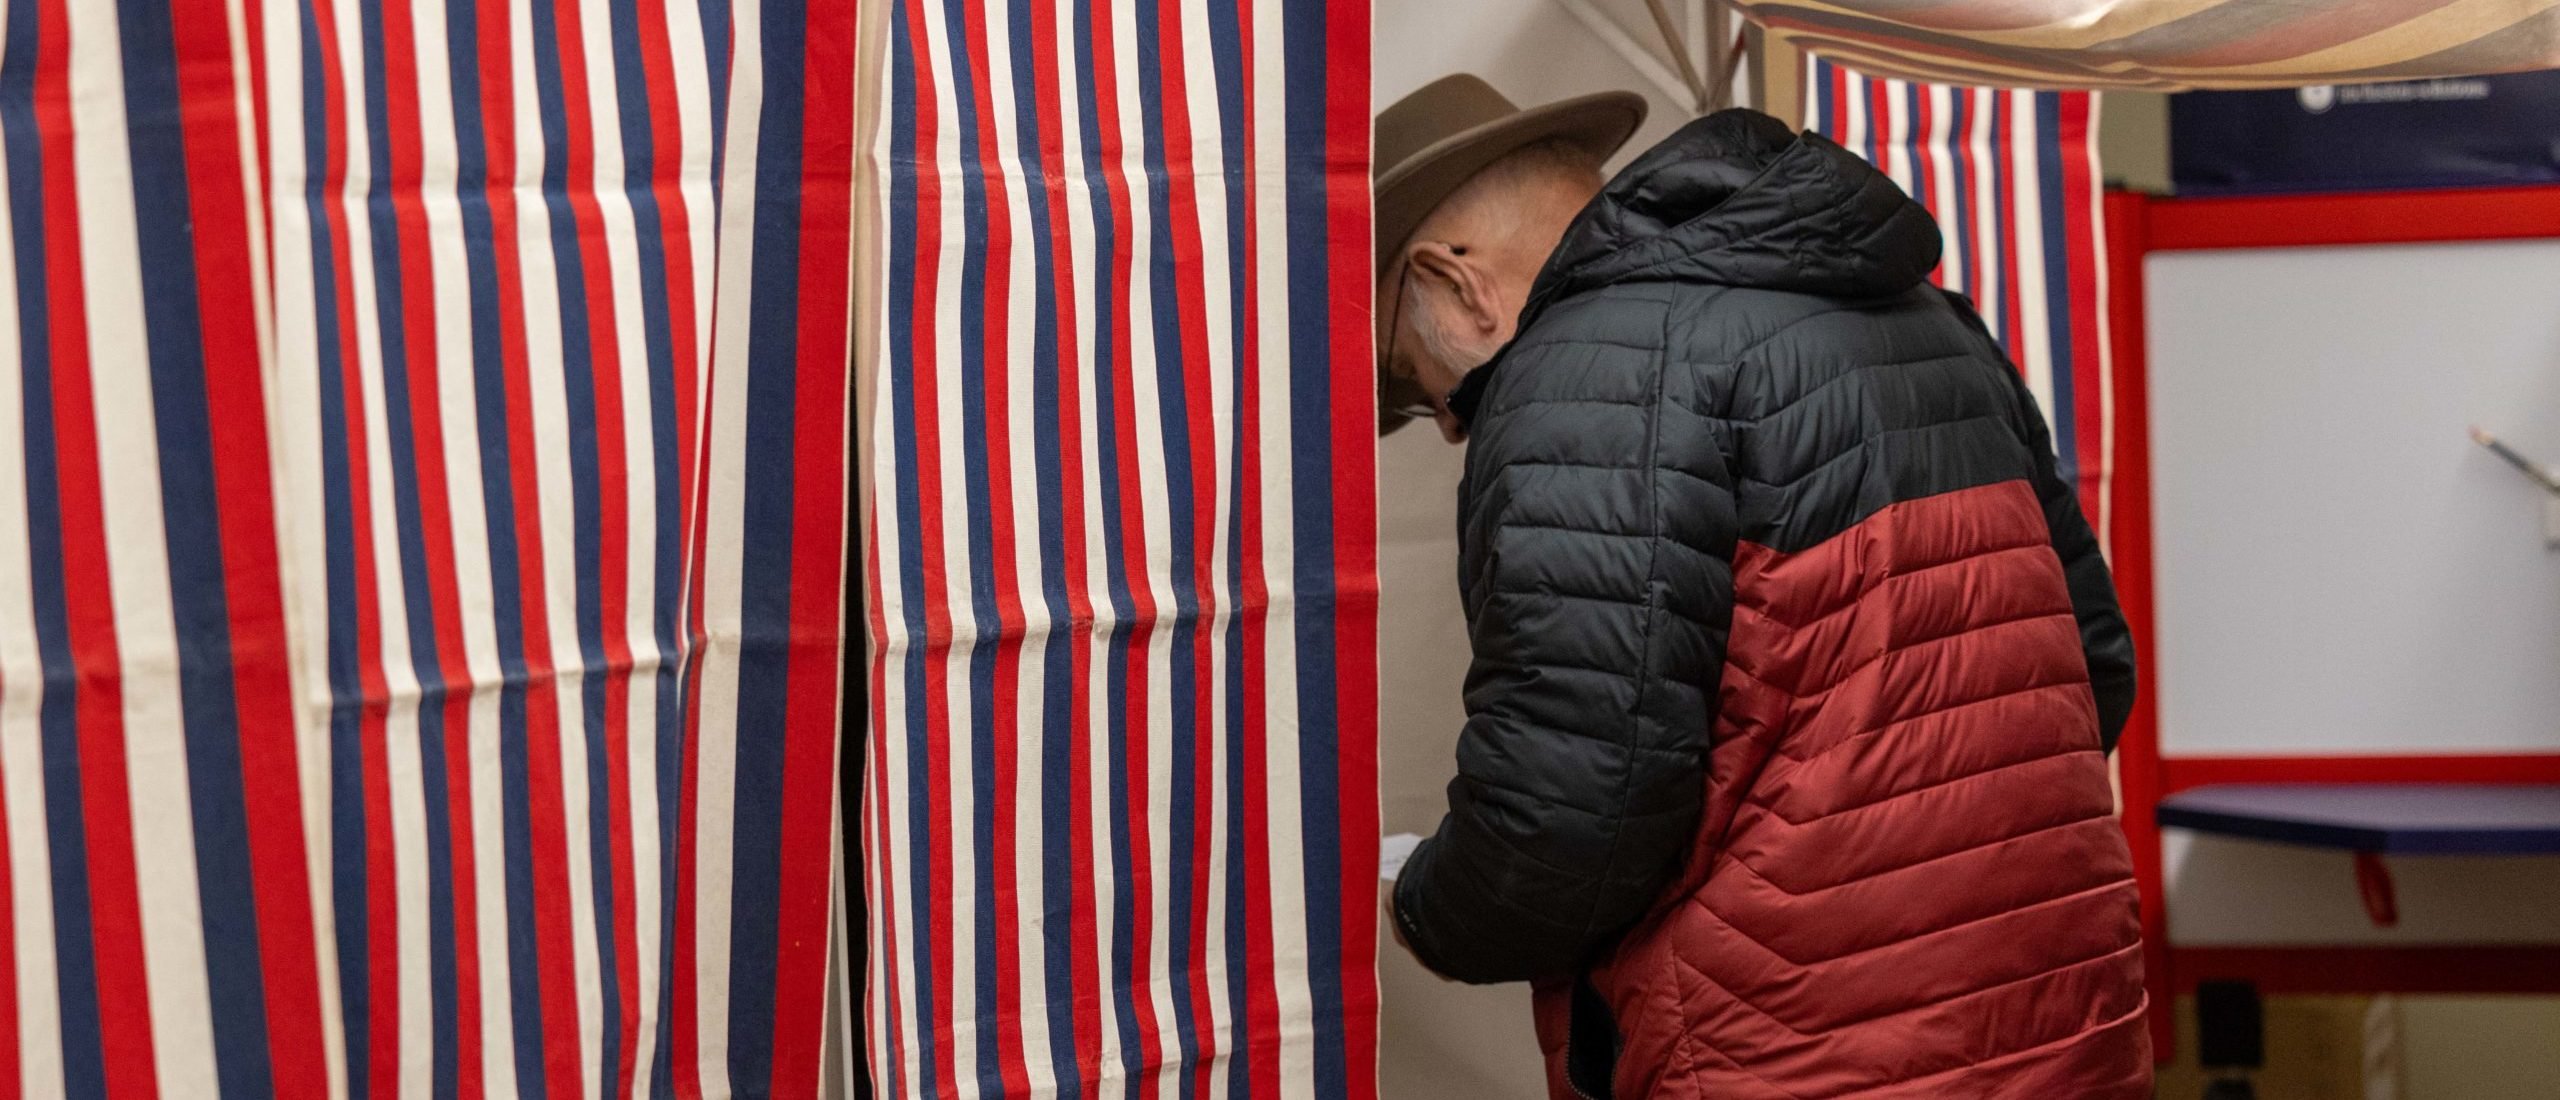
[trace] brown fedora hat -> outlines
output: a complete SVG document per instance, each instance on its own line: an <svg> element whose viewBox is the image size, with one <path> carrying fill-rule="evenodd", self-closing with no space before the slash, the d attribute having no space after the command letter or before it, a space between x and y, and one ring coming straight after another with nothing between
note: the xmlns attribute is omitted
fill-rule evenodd
<svg viewBox="0 0 2560 1100"><path fill-rule="evenodd" d="M1623 91L1601 92L1522 109L1476 75L1461 73L1444 77L1416 90L1380 112L1374 120L1373 174L1375 249L1374 275L1383 275L1398 250L1436 207L1476 174L1511 153L1543 141L1562 140L1587 149L1596 163L1617 152L1646 117L1647 103L1641 95ZM1381 433L1391 431L1406 421L1381 405Z"/></svg>

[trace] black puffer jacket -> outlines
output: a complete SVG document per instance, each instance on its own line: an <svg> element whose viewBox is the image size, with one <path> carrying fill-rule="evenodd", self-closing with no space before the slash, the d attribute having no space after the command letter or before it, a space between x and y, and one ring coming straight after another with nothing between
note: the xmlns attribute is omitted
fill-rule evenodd
<svg viewBox="0 0 2560 1100"><path fill-rule="evenodd" d="M1939 258L1939 234L1927 213L1862 161L1821 138L1736 110L1692 123L1623 171L1571 226L1535 284L1514 341L1452 403L1471 421L1466 478L1460 494L1461 586L1474 649L1449 815L1411 859L1394 893L1401 933L1434 971L1470 982L1561 978L1598 964L1625 933L1700 886L1716 854L1701 843L1761 773L1710 776L1711 752L1720 737L1762 736L1784 756L1789 730L1735 729L1742 703L1784 696L1757 726L1842 718L1851 709L1917 720L1909 681L1762 684L1820 668L1877 666L1922 642L1918 619L1942 614L1908 590L1872 598L1901 564L1914 571L1947 563L1865 559L1872 575L1834 574L1795 585L1806 621L1875 624L1875 653L1853 638L1753 642L1767 651L1729 677L1728 646L1738 646L1736 556L1802 554L1863 528L1882 540L1879 517L1895 507L2016 486L2027 516L2041 519L2022 558L2008 542L1957 548L1968 558L2018 560L2004 590L2045 592L2060 606L2069 688L2041 727L2070 756L2072 791L2121 726L2133 698L2130 643L2091 530L2058 477L2041 416L2031 397L1963 301L1925 285ZM2016 619L1929 634L1971 670L1939 681L1987 676L1966 701L2042 691L2052 633L2022 633ZM1757 603L1747 575L1739 599L1773 617L1788 604ZM1976 596L1942 592L1946 608L1970 607ZM1969 531L1967 513L1944 517L1943 529Z"/></svg>

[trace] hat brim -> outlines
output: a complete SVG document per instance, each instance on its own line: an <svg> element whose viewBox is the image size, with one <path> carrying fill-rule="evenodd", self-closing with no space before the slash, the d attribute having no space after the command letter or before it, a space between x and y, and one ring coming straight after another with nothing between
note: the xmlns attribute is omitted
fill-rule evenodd
<svg viewBox="0 0 2560 1100"><path fill-rule="evenodd" d="M1617 152L1644 122L1648 102L1635 92L1613 91L1576 97L1534 107L1442 138L1389 169L1373 183L1378 272L1383 272L1396 250L1406 242L1430 212L1474 175L1513 152L1552 139L1576 144L1601 162Z"/></svg>
<svg viewBox="0 0 2560 1100"><path fill-rule="evenodd" d="M1550 140L1568 141L1591 154L1595 164L1615 154L1634 134L1646 117L1648 104L1639 93L1614 91L1571 98L1526 109L1498 120L1461 131L1433 143L1380 175L1373 184L1373 215L1376 243L1373 276L1383 275L1398 252L1433 210L1475 175L1511 153ZM1390 433L1409 421L1380 408L1380 434Z"/></svg>

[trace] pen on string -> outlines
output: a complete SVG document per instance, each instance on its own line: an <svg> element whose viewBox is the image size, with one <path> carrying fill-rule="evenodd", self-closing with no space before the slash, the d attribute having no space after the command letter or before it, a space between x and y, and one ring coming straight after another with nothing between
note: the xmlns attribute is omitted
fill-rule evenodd
<svg viewBox="0 0 2560 1100"><path fill-rule="evenodd" d="M2476 442L2550 492L2560 495L2560 473L2528 458L2484 428L2474 425L2469 430L2470 436Z"/></svg>

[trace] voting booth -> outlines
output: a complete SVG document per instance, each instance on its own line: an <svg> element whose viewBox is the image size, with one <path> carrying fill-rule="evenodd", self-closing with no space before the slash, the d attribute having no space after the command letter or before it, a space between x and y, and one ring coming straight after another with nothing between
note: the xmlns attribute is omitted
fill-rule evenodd
<svg viewBox="0 0 2560 1100"><path fill-rule="evenodd" d="M2123 748L2125 820L2143 870L2155 1007L2203 980L2286 988L2550 990L2555 876L2511 855L2548 834L2533 784L2560 784L2555 589L2534 491L2459 434L2476 419L2523 448L2560 453L2549 302L2560 213L2542 189L2385 199L2107 200L2095 154L2096 86L2314 82L2554 65L2523 35L2554 3L2321 20L2289 8L2228 52L2248 4L2054 3L1983 44L1952 6L1735 4L1750 30L1685 4L1555 0L1549 23L1502 23L1453 0L1374 41L1369 0L418 0L20 0L0 26L0 1096L1414 1096L1434 1076L1487 1100L1494 1086L1379 1060L1437 1036L1499 1081L1535 1048L1501 992L1394 1013L1421 979L1379 945L1379 836L1433 812L1380 780L1436 748L1381 732L1454 729L1455 691L1388 680L1450 649L1446 571L1383 492L1432 491L1447 467L1385 466L1375 431L1369 157L1376 56L1475 28L1530 100L1638 82L1659 101L1652 137L1713 102L1699 74L1736 75L1732 37L1782 36L1822 61L1746 73L1773 107L1865 154L1931 208L1954 244L1937 279L1979 303L2052 419L2065 466L2114 557L2154 685ZM2312 908L2275 942L2255 908L2271 882ZM2231 539L2230 508L2287 517L2286 540Z"/></svg>
<svg viewBox="0 0 2560 1100"><path fill-rule="evenodd" d="M2472 440L2471 427L2492 424L2501 439L2560 441L2560 332L2550 328L2550 289L2560 277L2560 197L2545 189L2510 189L2251 198L2111 198L2108 217L2130 446L2116 575L2141 646L2146 690L2121 750L2125 817L2145 886L2146 947L2157 991L2192 992L2201 982L2244 981L2267 993L2560 993L2560 875L2560 675L2560 554L2545 529L2548 491Z"/></svg>

